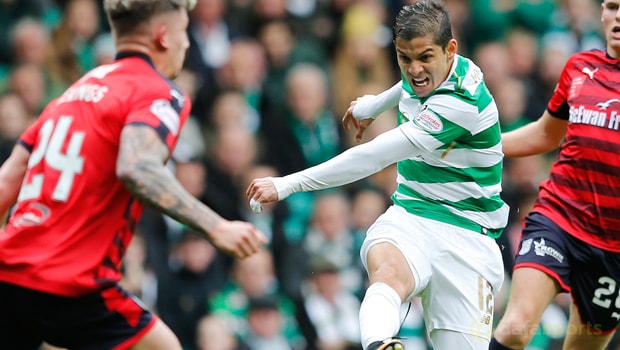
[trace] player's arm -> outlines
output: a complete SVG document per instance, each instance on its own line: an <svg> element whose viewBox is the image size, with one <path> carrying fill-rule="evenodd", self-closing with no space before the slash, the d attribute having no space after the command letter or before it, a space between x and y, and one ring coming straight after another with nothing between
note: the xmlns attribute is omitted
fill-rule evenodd
<svg viewBox="0 0 620 350"><path fill-rule="evenodd" d="M185 190L175 177L164 165L169 156L169 150L154 129L145 125L130 124L123 128L117 162L117 175L133 195L144 203L158 210L172 218L190 227L207 239L213 242L215 246L236 257L245 257L254 253L265 240L263 235L250 224L225 220Z"/></svg>
<svg viewBox="0 0 620 350"><path fill-rule="evenodd" d="M17 200L19 194L20 188L27 170L28 162L30 156L30 152L25 147L18 143L13 149L8 159L4 162L0 168L0 219L2 224L5 222L11 208Z"/></svg>
<svg viewBox="0 0 620 350"><path fill-rule="evenodd" d="M247 197L262 203L267 203L284 199L293 193L319 190L339 186L353 182L373 174L396 162L421 154L423 151L409 140L400 128L395 128L377 136L377 137L370 141L351 148L331 159L318 165L287 176L256 179L250 184L246 192Z"/></svg>
<svg viewBox="0 0 620 350"><path fill-rule="evenodd" d="M399 82L387 90L377 95L364 95L351 102L349 107L345 113L342 119L343 126L346 132L349 132L351 123L356 129L355 141L359 142L362 138L368 126L382 113L389 109L397 106L399 102L402 91L402 81Z"/></svg>
<svg viewBox="0 0 620 350"><path fill-rule="evenodd" d="M169 150L152 127L140 125L128 125L122 130L119 154L117 164L117 174L120 179L138 199L182 223L202 232L212 232L222 219L218 214L208 209L203 208L200 202L185 190L172 173L164 165L169 156Z"/></svg>
<svg viewBox="0 0 620 350"><path fill-rule="evenodd" d="M566 133L568 121L563 119L557 118L550 114L546 109L542 116L537 120L515 130L502 134L502 145L503 151L506 157L520 157L543 153L551 151L559 147Z"/></svg>

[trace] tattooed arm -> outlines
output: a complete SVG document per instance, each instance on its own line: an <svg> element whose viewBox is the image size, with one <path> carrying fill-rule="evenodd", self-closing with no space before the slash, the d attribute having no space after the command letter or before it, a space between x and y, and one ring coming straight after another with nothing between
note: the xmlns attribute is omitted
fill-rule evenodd
<svg viewBox="0 0 620 350"><path fill-rule="evenodd" d="M142 125L128 125L122 130L117 166L117 175L131 193L145 204L194 229L206 239L210 240L215 246L236 257L246 257L255 252L265 241L265 237L250 224L237 221L229 221L224 219L185 190L172 173L163 165L169 154L168 149L157 134L151 127Z"/></svg>

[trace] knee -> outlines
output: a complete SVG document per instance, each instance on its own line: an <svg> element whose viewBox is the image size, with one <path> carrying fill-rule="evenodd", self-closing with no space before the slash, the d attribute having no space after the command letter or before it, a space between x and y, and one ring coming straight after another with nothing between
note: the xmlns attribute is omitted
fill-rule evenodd
<svg viewBox="0 0 620 350"><path fill-rule="evenodd" d="M384 282L390 282L397 281L399 276L398 275L398 268L393 264L383 263L376 268L372 273L370 277L371 281Z"/></svg>
<svg viewBox="0 0 620 350"><path fill-rule="evenodd" d="M402 302L413 290L413 282L409 280L408 276L406 276L402 273L399 273L399 269L392 265L388 264L384 264L378 268L374 271L370 277L371 284L377 282L381 282L386 284L396 291L400 297Z"/></svg>

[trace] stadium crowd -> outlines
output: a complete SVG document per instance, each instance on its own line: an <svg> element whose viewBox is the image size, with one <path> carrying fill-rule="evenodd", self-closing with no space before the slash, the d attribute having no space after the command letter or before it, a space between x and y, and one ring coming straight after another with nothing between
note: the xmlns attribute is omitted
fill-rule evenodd
<svg viewBox="0 0 620 350"><path fill-rule="evenodd" d="M146 210L124 262L122 286L137 295L173 329L187 350L279 349L359 350L358 310L367 280L358 253L367 227L388 207L394 188L394 166L339 190L297 193L283 201L265 206L260 214L252 213L243 192L253 178L288 174L324 162L355 143L351 135L344 133L340 121L351 101L362 95L379 93L400 79L393 50L390 19L407 0L199 0L190 15L190 45L183 71L175 82L191 96L194 106L169 166L186 189L225 218L252 222L271 239L263 252L241 261L230 258L177 222L154 211ZM458 50L478 63L499 108L502 131L512 130L535 119L546 106L568 56L578 51L606 47L600 30L599 0L445 0L460 45ZM0 0L0 159L5 160L22 131L36 118L44 106L92 67L115 60L114 46L99 0ZM507 300L512 265L521 232L522 220L536 198L539 183L546 177L554 154L504 160L503 198L511 207L509 224L498 242L503 252L506 280L495 306L495 321L499 320ZM528 350L559 349L567 328L569 296L561 293L547 310ZM402 336L408 350L431 350L425 335L420 302L415 300L403 312ZM363 143L380 132L396 125L395 109L373 123ZM608 349L620 349L620 341L614 339Z"/></svg>

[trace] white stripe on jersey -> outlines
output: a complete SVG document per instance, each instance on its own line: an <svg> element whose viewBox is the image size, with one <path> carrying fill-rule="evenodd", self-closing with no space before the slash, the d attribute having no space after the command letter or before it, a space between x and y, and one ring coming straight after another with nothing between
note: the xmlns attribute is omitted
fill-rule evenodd
<svg viewBox="0 0 620 350"><path fill-rule="evenodd" d="M402 94L399 104L399 112L409 121L403 121L399 127L411 142L427 152L411 159L417 162L424 162L426 167L433 167L432 179L433 183L416 181L416 172L420 169L419 165L408 161L400 162L397 180L399 187L393 197L411 212L418 213L457 225L464 219L490 229L500 229L506 226L508 214L508 205L497 200L501 191L501 164L503 157L499 132L499 119L496 105L487 89L482 85L482 76L478 67L468 59L459 56L455 61L452 74L438 89L434 95L421 99L406 93ZM498 210L482 211L463 210L463 205L480 206L494 208L501 204ZM428 199L409 198L407 188ZM432 214L447 210L456 215L452 218ZM452 206L437 203L439 200L462 203ZM482 187L479 183L487 183L491 179L497 179L497 183ZM418 119L432 123L430 128L418 123ZM446 152L446 146L452 143L458 145ZM426 210L416 211L422 204Z"/></svg>
<svg viewBox="0 0 620 350"><path fill-rule="evenodd" d="M495 165L502 156L502 147L499 143L492 147L485 149L479 149L474 153L469 149L454 148L444 154L445 150L443 149L438 149L432 152L433 157L424 157L424 162L435 167L451 167L458 168L481 167L489 167ZM467 164L464 164L463 159L467 158Z"/></svg>
<svg viewBox="0 0 620 350"><path fill-rule="evenodd" d="M408 187L426 197L433 200L445 200L455 202L471 198L479 198L490 197L501 191L501 184L481 187L474 182L459 182L437 183L421 183L414 181L404 179L399 173L397 179L399 183L404 184ZM406 195L401 193L401 199L409 199Z"/></svg>

